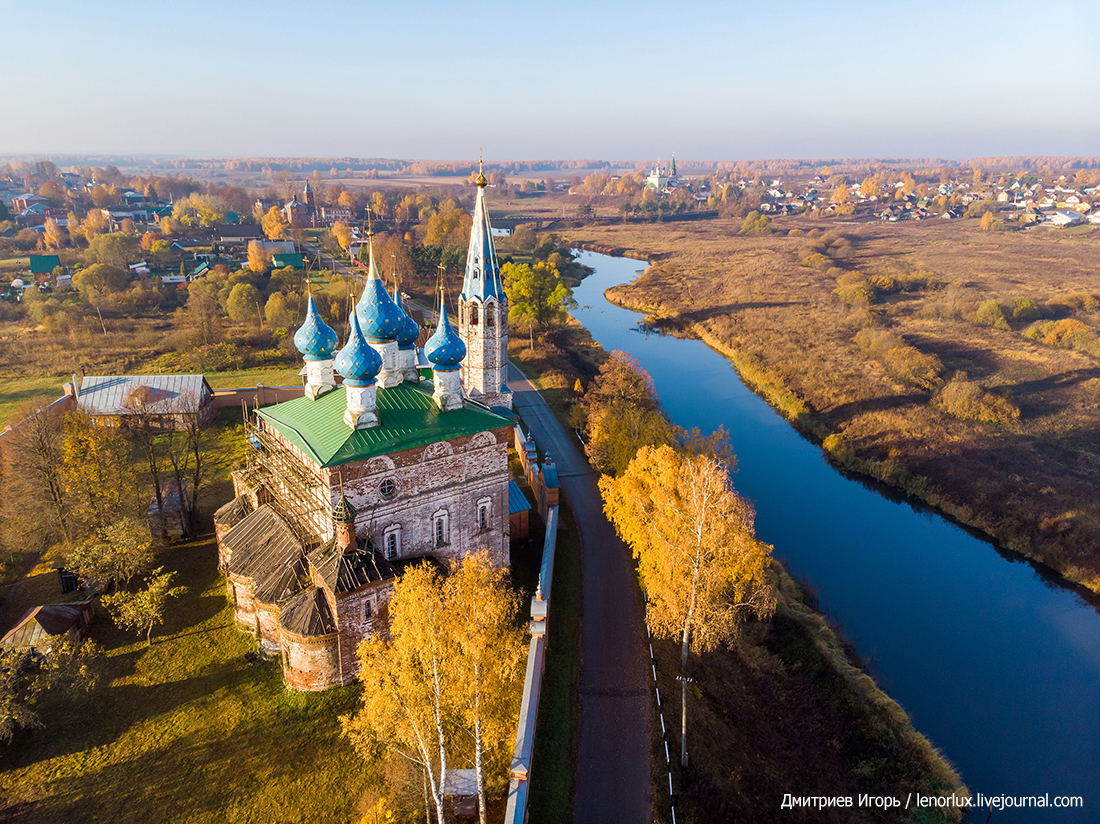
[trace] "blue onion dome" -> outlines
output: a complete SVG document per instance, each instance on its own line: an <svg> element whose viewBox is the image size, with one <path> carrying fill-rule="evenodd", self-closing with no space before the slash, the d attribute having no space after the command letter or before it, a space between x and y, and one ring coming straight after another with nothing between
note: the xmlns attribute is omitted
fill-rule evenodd
<svg viewBox="0 0 1100 824"><path fill-rule="evenodd" d="M347 343L337 354L334 365L337 372L345 378L345 384L352 386L369 386L373 384L382 366L382 360L379 354L369 346L364 337L356 313L350 315L350 334Z"/></svg>
<svg viewBox="0 0 1100 824"><path fill-rule="evenodd" d="M445 304L441 310L438 328L425 345L426 357L438 371L445 372L457 370L466 353L466 346L450 324L447 315Z"/></svg>
<svg viewBox="0 0 1100 824"><path fill-rule="evenodd" d="M415 348L416 342L419 337L420 329L415 320L408 314L403 309L399 290L395 286L394 298L394 302L404 319L402 326L397 338L398 346L399 350L409 350Z"/></svg>
<svg viewBox="0 0 1100 824"><path fill-rule="evenodd" d="M338 337L335 331L322 320L312 297L308 301L306 318L295 334L294 343L299 352L303 355L305 361L320 361L330 359L338 343Z"/></svg>
<svg viewBox="0 0 1100 824"><path fill-rule="evenodd" d="M396 306L386 290L376 270L373 266L363 294L356 307L362 329L368 340L373 343L382 343L396 341L402 327L403 312Z"/></svg>

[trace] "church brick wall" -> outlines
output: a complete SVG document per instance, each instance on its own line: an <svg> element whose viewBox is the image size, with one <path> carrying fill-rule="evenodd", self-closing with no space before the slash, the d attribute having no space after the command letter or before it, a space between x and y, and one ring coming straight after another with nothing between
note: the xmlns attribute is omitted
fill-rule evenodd
<svg viewBox="0 0 1100 824"><path fill-rule="evenodd" d="M370 637L382 629L385 623L386 608L394 589L392 581L374 583L353 592L337 594L333 613L336 617L343 672L346 681L355 677L359 671L357 648L360 641ZM370 603L370 617L364 618L364 603Z"/></svg>
<svg viewBox="0 0 1100 824"><path fill-rule="evenodd" d="M280 649L280 631L278 609L275 605L254 601L254 613L259 635L259 643L262 652L266 654L277 654Z"/></svg>
<svg viewBox="0 0 1100 824"><path fill-rule="evenodd" d="M506 382L507 339L507 303L493 300L486 304L472 300L460 301L459 316L459 334L467 349L467 354L462 362L460 371L462 382L466 392L493 396L499 395L501 386ZM477 325L471 323L475 306L477 313Z"/></svg>
<svg viewBox="0 0 1100 824"><path fill-rule="evenodd" d="M285 683L289 688L304 691L318 691L342 683L341 672L341 663L337 655L336 635L308 637L282 631L280 638L281 653Z"/></svg>
<svg viewBox="0 0 1100 824"><path fill-rule="evenodd" d="M248 627L251 631L255 632L257 627L255 607L252 591L253 582L251 578L230 574L228 578L231 591L231 600L234 605L235 618L240 623Z"/></svg>
<svg viewBox="0 0 1100 824"><path fill-rule="evenodd" d="M379 550L386 553L388 531L400 531L398 559L431 554L445 562L485 546L500 564L509 564L508 484L510 479L507 451L512 427L504 426L498 429L343 466L345 494L358 511L357 528L361 536L369 533ZM435 518L442 515L446 520L445 539L441 545L435 542ZM396 492L388 499L381 492L382 482L388 478L396 484ZM479 508L488 505L488 529L480 529ZM330 472L330 486L335 496L339 494L339 480L335 471Z"/></svg>

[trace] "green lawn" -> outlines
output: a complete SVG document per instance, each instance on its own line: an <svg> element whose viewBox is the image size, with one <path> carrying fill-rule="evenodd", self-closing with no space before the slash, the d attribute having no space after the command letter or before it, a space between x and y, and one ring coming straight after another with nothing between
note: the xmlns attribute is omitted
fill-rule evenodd
<svg viewBox="0 0 1100 824"><path fill-rule="evenodd" d="M29 260L29 256L24 256L0 260L0 270L4 270L19 271L29 269L30 264Z"/></svg>
<svg viewBox="0 0 1100 824"><path fill-rule="evenodd" d="M301 386L302 380L299 374L301 366L277 368L261 368L245 370L209 373L205 374L206 380L213 389L234 388L247 388L254 387L259 383L263 383L267 386Z"/></svg>
<svg viewBox="0 0 1100 824"><path fill-rule="evenodd" d="M23 403L31 400L48 403L62 396L62 384L72 379L63 377L17 377L13 378L0 378L0 430L6 424L11 413Z"/></svg>
<svg viewBox="0 0 1100 824"><path fill-rule="evenodd" d="M340 735L338 715L354 710L358 688L351 686L314 694L291 693L283 688L278 662L260 660L250 665L243 656L255 646L250 636L237 630L226 598L224 580L216 568L216 548L212 537L165 549L165 563L190 590L176 604L166 625L156 630L151 648L116 629L106 617L99 617L90 635L103 649L95 665L101 681L90 693L48 699L39 709L45 728L19 733L9 746L0 745L0 820L7 822L162 822L352 821L368 781L367 766Z"/></svg>

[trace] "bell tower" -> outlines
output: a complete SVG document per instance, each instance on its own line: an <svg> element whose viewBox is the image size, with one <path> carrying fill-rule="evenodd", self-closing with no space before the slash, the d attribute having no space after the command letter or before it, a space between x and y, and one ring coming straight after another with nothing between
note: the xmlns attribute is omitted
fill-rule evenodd
<svg viewBox="0 0 1100 824"><path fill-rule="evenodd" d="M503 284L495 251L485 198L486 179L480 164L476 183L478 188L462 292L459 297L459 333L468 353L461 366L462 385L467 396L486 405L512 408L512 395L507 386L508 300Z"/></svg>

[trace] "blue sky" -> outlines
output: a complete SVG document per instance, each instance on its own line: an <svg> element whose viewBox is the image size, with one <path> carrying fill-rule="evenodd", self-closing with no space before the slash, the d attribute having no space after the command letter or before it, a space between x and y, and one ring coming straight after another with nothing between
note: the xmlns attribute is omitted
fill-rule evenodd
<svg viewBox="0 0 1100 824"><path fill-rule="evenodd" d="M734 159L770 157L943 157L1100 154L1100 4L1092 0L953 0L670 2L441 3L289 2L59 2L48 5L0 0L0 28L6 76L0 89L0 153L145 153L198 157L306 155L454 159L473 157L482 146L488 159L623 159Z"/></svg>

